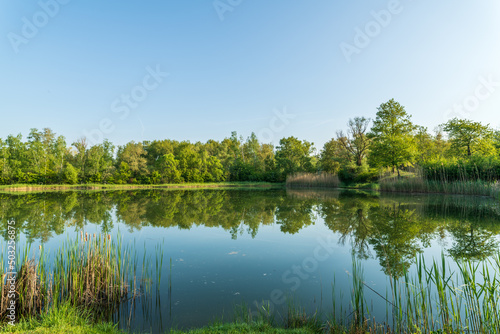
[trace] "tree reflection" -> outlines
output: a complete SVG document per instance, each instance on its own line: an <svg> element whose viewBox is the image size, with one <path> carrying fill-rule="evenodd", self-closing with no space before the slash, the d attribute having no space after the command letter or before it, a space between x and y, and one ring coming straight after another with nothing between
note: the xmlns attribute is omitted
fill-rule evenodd
<svg viewBox="0 0 500 334"><path fill-rule="evenodd" d="M494 254L494 253L498 248L498 242L494 237L494 233L485 229L480 227L477 223L472 223L468 221L454 221L449 228L449 230L453 237L453 246L447 251L454 259L459 259L482 260Z"/></svg>
<svg viewBox="0 0 500 334"><path fill-rule="evenodd" d="M224 229L233 240L246 233L254 238L258 235L259 228L264 225L278 224L283 233L294 234L323 220L326 226L339 237L339 243L350 245L359 259L377 258L383 271L387 274L398 277L413 263L417 254L430 245L431 240L451 236L451 247L446 250L453 258L483 259L493 254L499 246L495 236L500 233L500 207L495 201L486 199L448 196L407 196L383 195L355 192L292 190L248 190L148 190L93 192L64 192L0 195L0 234L7 240L7 220L14 218L19 235L23 232L28 241L39 240L43 243L69 229L80 230L89 225L98 225L103 233L109 233L117 223L122 224L131 232L139 230L147 226L186 229L201 226Z"/></svg>

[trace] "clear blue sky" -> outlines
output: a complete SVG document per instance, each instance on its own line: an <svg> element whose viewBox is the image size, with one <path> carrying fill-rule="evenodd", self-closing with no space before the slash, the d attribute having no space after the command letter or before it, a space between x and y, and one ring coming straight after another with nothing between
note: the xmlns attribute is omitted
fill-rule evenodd
<svg viewBox="0 0 500 334"><path fill-rule="evenodd" d="M20 133L26 138L30 128L51 127L56 133L64 135L69 143L84 135L84 131L97 130L103 118L113 130L104 135L114 143L170 138L180 140L205 141L211 138L221 140L235 130L246 138L253 130L265 140L293 135L314 142L318 149L354 116L374 117L378 106L393 97L413 116L414 123L432 128L454 115L491 124L495 128L500 125L500 5L499 0L461 1L400 0L397 6L388 1L278 0L271 1L259 0L192 0L132 1L60 0L59 8L54 8L54 0L7 0L0 3L0 137ZM357 51L347 60L340 45L356 47L357 28L370 34L368 42L359 37ZM145 90L143 80L156 66L168 74L159 84L147 76L146 85L152 90ZM126 116L122 94L130 95L133 90L139 100ZM382 24L376 22L372 12L393 10L391 18L381 15ZM296 116L285 123L275 118L275 110ZM468 108L450 113L452 107L469 103ZM44 13L40 3L47 3ZM219 14L213 4L219 5Z"/></svg>

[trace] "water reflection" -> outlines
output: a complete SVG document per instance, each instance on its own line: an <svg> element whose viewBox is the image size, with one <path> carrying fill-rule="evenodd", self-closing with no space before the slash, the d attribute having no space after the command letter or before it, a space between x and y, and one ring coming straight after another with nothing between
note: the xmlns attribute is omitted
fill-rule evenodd
<svg viewBox="0 0 500 334"><path fill-rule="evenodd" d="M7 219L15 218L18 231L23 233L29 241L39 240L43 243L69 229L80 230L90 224L98 225L103 233L109 233L117 223L124 224L130 232L140 230L146 226L187 229L197 226L224 228L234 240L246 233L255 237L262 226L277 224L284 234L297 234L305 227L315 224L320 217L330 230L340 235L339 242L350 245L360 259L377 258L381 268L387 275L400 276L412 264L417 254L430 245L431 240L448 240L444 247L446 253L455 258L483 259L493 253L498 247L497 235L500 231L500 207L492 198L430 195L426 196L407 196L341 191L265 190L240 191L236 190L143 190L138 191L85 192L65 192L0 195L1 235L7 239Z"/></svg>

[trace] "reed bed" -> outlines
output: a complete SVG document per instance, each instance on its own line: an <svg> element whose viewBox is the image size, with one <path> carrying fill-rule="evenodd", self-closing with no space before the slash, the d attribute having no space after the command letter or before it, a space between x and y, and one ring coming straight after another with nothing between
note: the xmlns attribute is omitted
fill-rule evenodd
<svg viewBox="0 0 500 334"><path fill-rule="evenodd" d="M82 233L74 240L67 239L54 255L53 261L49 261L49 257L41 246L38 251L33 254L28 245L17 257L16 266L17 270L15 299L16 303L16 318L35 316L49 312L49 308L56 308L62 305L69 305L79 307L91 312L98 317L108 317L126 300L139 296L151 280L152 270L144 270L140 279L136 275L137 259L132 257L130 247L123 247L120 236L113 240L110 235L99 235L80 232ZM0 319L4 321L7 313L8 299L8 289L4 267L3 259L0 259L0 274L3 278L0 282L1 299L0 304ZM161 271L162 260L157 256L157 271ZM158 253L163 257L163 250ZM161 276L157 273L158 282Z"/></svg>
<svg viewBox="0 0 500 334"><path fill-rule="evenodd" d="M433 260L429 267L421 254L417 259L415 271L411 274L407 273L401 279L393 279L390 283L390 287L384 295L379 291L374 290L366 284L358 261L354 259L353 264L351 299L351 307L347 310L341 311L340 317L336 313L334 286L332 292L334 316L328 323L329 332L374 333L500 333L500 307L496 305L500 297L500 254L481 262L476 262L469 260L461 260L457 262L458 270L452 272L443 253L440 260ZM365 294L366 289L372 290L386 305L387 315L386 323L376 322L371 317Z"/></svg>
<svg viewBox="0 0 500 334"><path fill-rule="evenodd" d="M396 192L423 193L434 193L457 194L469 195L490 196L496 198L500 198L500 183L497 181L486 181L478 179L449 180L444 177L438 180L429 180L424 177L421 172L418 171L412 175L399 177L396 175L387 175L381 176L379 182L381 191Z"/></svg>
<svg viewBox="0 0 500 334"><path fill-rule="evenodd" d="M316 173L308 173L302 172L300 173L295 173L291 175L287 176L286 183L286 187L293 188L335 188L340 185L340 181L337 175L332 174L324 172Z"/></svg>

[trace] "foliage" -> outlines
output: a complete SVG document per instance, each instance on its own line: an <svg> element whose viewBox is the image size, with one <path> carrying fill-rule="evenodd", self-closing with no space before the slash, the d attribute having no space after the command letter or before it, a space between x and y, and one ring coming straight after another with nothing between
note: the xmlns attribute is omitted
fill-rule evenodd
<svg viewBox="0 0 500 334"><path fill-rule="evenodd" d="M337 140L344 149L347 154L349 162L354 162L358 166L362 165L366 156L367 156L370 144L370 140L367 135L367 130L370 120L363 117L357 117L349 120L347 134L345 134L341 131L337 131Z"/></svg>
<svg viewBox="0 0 500 334"><path fill-rule="evenodd" d="M494 144L493 130L489 128L489 125L482 125L481 123L463 119L454 118L443 125L443 128L448 134L452 149L455 155L459 157L470 156L477 154L484 155L495 155L496 151Z"/></svg>
<svg viewBox="0 0 500 334"><path fill-rule="evenodd" d="M415 168L421 168L424 179L451 182L459 180L479 180L491 182L500 179L499 157L500 131L493 131L489 126L467 120L453 119L437 127L431 135L426 127L413 125L411 116L399 102L392 99L379 106L373 125L369 131L370 118L356 117L349 120L345 131L340 130L317 152L312 143L292 136L281 139L277 148L273 144L260 142L254 132L245 139L233 131L230 136L220 141L211 139L204 143L166 139L140 142L130 142L117 147L107 140L91 146L85 138L80 138L68 147L64 137L58 136L48 128L41 130L31 129L26 141L21 134L0 139L0 185L21 184L49 185L54 184L130 184L153 185L178 183L231 182L283 182L294 173L315 173L324 172L336 175L346 185L376 182L381 171L388 167L399 175Z"/></svg>
<svg viewBox="0 0 500 334"><path fill-rule="evenodd" d="M63 182L67 184L76 184L78 181L78 172L71 164L67 162L64 169L63 174L64 175Z"/></svg>
<svg viewBox="0 0 500 334"><path fill-rule="evenodd" d="M321 170L327 172L337 174L342 166L348 162L347 152L345 150L338 140L332 138L331 140L325 143L322 150L320 154L319 162L319 166Z"/></svg>
<svg viewBox="0 0 500 334"><path fill-rule="evenodd" d="M313 165L311 156L313 149L313 143L302 141L294 137L280 139L280 144L277 148L276 153L276 163L278 171L281 175L280 179L284 181L287 175L299 172L309 172L313 170Z"/></svg>
<svg viewBox="0 0 500 334"><path fill-rule="evenodd" d="M415 149L414 134L415 127L411 121L410 116L400 104L393 99L379 106L376 118L373 123L369 136L372 140L371 147L370 159L373 165L378 166L395 168L399 171L400 166L412 163Z"/></svg>

